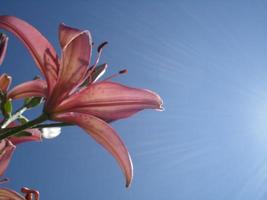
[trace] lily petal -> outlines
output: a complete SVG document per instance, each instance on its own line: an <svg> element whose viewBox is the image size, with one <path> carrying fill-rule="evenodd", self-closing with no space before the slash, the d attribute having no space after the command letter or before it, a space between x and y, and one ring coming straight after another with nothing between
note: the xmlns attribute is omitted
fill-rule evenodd
<svg viewBox="0 0 267 200"><path fill-rule="evenodd" d="M117 83L105 81L89 85L88 87L80 92L73 95L64 101L57 107L56 111L59 112L65 111L79 112L93 115L102 119L108 122L123 118L129 117L139 111L146 109L156 109L161 110L163 102L159 95L151 91L143 89L138 89L125 86Z"/></svg>
<svg viewBox="0 0 267 200"><path fill-rule="evenodd" d="M47 91L47 86L46 81L37 79L37 80L28 81L14 87L8 94L8 98L17 99L22 98L35 96L36 97L46 97Z"/></svg>
<svg viewBox="0 0 267 200"><path fill-rule="evenodd" d="M84 31L82 31L78 29L71 27L68 26L63 23L59 25L59 39L60 45L62 49L65 48L65 47L71 40L79 35L79 34Z"/></svg>
<svg viewBox="0 0 267 200"><path fill-rule="evenodd" d="M0 200L25 200L25 198L23 196L16 192L12 190L5 188L0 188Z"/></svg>
<svg viewBox="0 0 267 200"><path fill-rule="evenodd" d="M0 77L0 88L3 92L7 92L8 89L11 83L12 79L12 77L7 75L8 74L2 74Z"/></svg>
<svg viewBox="0 0 267 200"><path fill-rule="evenodd" d="M91 39L89 31L83 31L70 40L68 44L66 44L63 50L62 61L57 82L54 89L50 99L48 99L47 108L49 111L49 107L53 107L57 106L57 102L60 102L69 95L70 92L81 84L85 78L87 70L89 63L91 51Z"/></svg>
<svg viewBox="0 0 267 200"><path fill-rule="evenodd" d="M0 65L2 65L6 52L7 48L8 41L8 37L4 34L0 33Z"/></svg>
<svg viewBox="0 0 267 200"><path fill-rule="evenodd" d="M50 83L50 78L51 79L49 74L57 74L58 72L58 58L56 52L53 47L45 37L36 29L32 26L26 22L18 18L11 16L0 16L0 28L2 28L6 30L11 32L21 40L29 51L36 63L39 68L46 78ZM45 60L45 55L50 57L50 62L48 66L47 61L48 60Z"/></svg>
<svg viewBox="0 0 267 200"><path fill-rule="evenodd" d="M9 141L7 140L2 140L0 143L0 152L1 150L0 155L0 176L2 176L8 166L9 163L11 159L13 153L16 147Z"/></svg>
<svg viewBox="0 0 267 200"><path fill-rule="evenodd" d="M42 141L42 136L41 131L40 131L37 129L27 129L26 132L32 135L26 136L19 136L21 137L13 136L8 139L15 145L20 144L25 142L29 142L33 141L38 142Z"/></svg>
<svg viewBox="0 0 267 200"><path fill-rule="evenodd" d="M132 165L131 158L126 147L121 139L117 134L114 129L102 120L93 116L85 114L77 113L70 112L70 113L57 114L53 116L53 119L59 121L69 123L74 123L81 127L109 152L110 152L117 161L121 168L124 173L126 180L126 187L130 186L133 176L133 169Z"/></svg>

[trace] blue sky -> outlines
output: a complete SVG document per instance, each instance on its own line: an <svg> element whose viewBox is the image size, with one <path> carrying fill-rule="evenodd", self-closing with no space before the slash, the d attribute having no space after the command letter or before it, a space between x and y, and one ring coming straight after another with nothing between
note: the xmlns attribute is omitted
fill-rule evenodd
<svg viewBox="0 0 267 200"><path fill-rule="evenodd" d="M24 144L18 147L6 174L12 181L5 186L18 190L23 186L40 189L41 199L58 200L87 199L134 200L139 199L168 200L226 200L259 200L267 198L267 45L267 1L234 0L172 1L94 1L88 0L66 1L16 1L1 1L0 14L14 15L26 20L38 28L52 43L59 50L57 35L57 25L62 22L81 29L90 29L96 44L106 40L110 42L101 59L109 64L107 76L127 67L129 73L115 79L117 81L130 86L150 89L160 94L164 100L165 112L147 110L131 118L113 123L112 126L118 131L128 147L133 159L135 176L131 188L125 189L123 176L115 160L78 127L64 128L61 136L53 140L46 140L41 143ZM10 43L7 56L0 72L7 72L14 77L14 85L30 79L39 73L28 53L19 41L10 34ZM27 116L36 116L38 111L33 111Z"/></svg>

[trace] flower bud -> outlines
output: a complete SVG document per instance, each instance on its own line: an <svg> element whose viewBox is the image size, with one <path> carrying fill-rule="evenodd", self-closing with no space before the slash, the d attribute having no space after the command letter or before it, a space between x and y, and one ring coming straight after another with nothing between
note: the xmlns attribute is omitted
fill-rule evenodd
<svg viewBox="0 0 267 200"><path fill-rule="evenodd" d="M12 77L7 75L7 73L6 75L5 73L1 75L0 78L0 90L4 93L6 93L9 88L10 85L12 80Z"/></svg>
<svg viewBox="0 0 267 200"><path fill-rule="evenodd" d="M5 101L2 103L2 111L4 116L9 117L10 117L12 113L13 107L11 99L9 99Z"/></svg>

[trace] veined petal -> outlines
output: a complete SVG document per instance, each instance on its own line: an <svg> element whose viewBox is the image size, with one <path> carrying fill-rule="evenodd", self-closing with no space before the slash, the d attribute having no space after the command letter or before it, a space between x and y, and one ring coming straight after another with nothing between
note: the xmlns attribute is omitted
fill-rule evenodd
<svg viewBox="0 0 267 200"><path fill-rule="evenodd" d="M41 131L40 131L37 129L27 129L26 132L30 134L31 134L31 135L16 137L18 136L13 136L8 139L15 145L20 144L25 142L29 142L33 141L38 142L42 141Z"/></svg>
<svg viewBox="0 0 267 200"><path fill-rule="evenodd" d="M9 163L11 159L13 153L16 147L9 141L7 140L2 140L0 143L0 176L2 176L8 166Z"/></svg>
<svg viewBox="0 0 267 200"><path fill-rule="evenodd" d="M12 190L5 188L0 188L0 200L25 200L25 198L23 196L16 192Z"/></svg>
<svg viewBox="0 0 267 200"><path fill-rule="evenodd" d="M26 82L23 83L14 87L8 94L8 98L16 99L20 98L31 97L33 96L38 97L46 97L47 91L47 86L46 81L37 79L39 80L34 80Z"/></svg>
<svg viewBox="0 0 267 200"><path fill-rule="evenodd" d="M57 82L53 91L53 95L48 99L47 110L49 110L53 107L57 106L58 102L60 102L66 97L67 97L72 90L80 85L85 78L87 70L89 63L91 51L91 39L89 31L83 31L70 40L68 44L65 45L63 52L59 74Z"/></svg>
<svg viewBox="0 0 267 200"><path fill-rule="evenodd" d="M3 92L7 92L8 89L11 83L12 79L12 77L7 75L8 74L2 74L0 77L0 88Z"/></svg>
<svg viewBox="0 0 267 200"><path fill-rule="evenodd" d="M57 74L58 70L58 58L56 52L53 47L43 35L35 28L26 22L18 18L11 16L0 16L0 28L2 28L11 32L21 40L27 48L35 61L37 65L43 74L49 79L49 77L47 77L47 71L51 72L52 71ZM44 58L45 54L47 54L51 57L51 61L49 66L44 64L45 62ZM46 68L49 67L49 69Z"/></svg>
<svg viewBox="0 0 267 200"><path fill-rule="evenodd" d="M127 149L123 142L112 127L102 120L93 116L85 114L77 113L69 112L71 113L55 114L52 119L59 121L69 123L74 123L81 127L109 152L112 154L119 164L124 173L126 180L126 186L128 187L132 181L133 175L133 171L131 159Z"/></svg>
<svg viewBox="0 0 267 200"><path fill-rule="evenodd" d="M62 49L74 38L76 37L84 31L81 31L81 30L71 27L68 26L63 23L59 25L59 39L60 45Z"/></svg>
<svg viewBox="0 0 267 200"><path fill-rule="evenodd" d="M7 48L8 41L8 37L4 34L0 33L0 65L2 65L3 61L4 60Z"/></svg>
<svg viewBox="0 0 267 200"><path fill-rule="evenodd" d="M57 108L56 112L69 111L75 112L79 112L93 115L98 117L108 122L123 118L129 117L135 113L144 109L162 109L163 102L159 95L151 91L143 89L138 89L125 86L117 83L111 82L98 82L100 83L91 84L85 89L78 93L73 95L64 101Z"/></svg>

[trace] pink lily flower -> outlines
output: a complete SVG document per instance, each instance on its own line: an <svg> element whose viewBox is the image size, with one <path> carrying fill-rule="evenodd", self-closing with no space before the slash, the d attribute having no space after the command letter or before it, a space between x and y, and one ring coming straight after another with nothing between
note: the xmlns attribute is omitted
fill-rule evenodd
<svg viewBox="0 0 267 200"><path fill-rule="evenodd" d="M109 152L111 153L118 162L124 173L126 180L126 186L130 185L133 175L132 161L126 147L114 129L108 123L119 119L126 118L144 109L154 109L161 110L163 102L158 94L148 90L128 87L117 83L106 80L106 81L95 82L98 77L96 72L96 68L102 48L98 48L99 54L97 60L93 67L89 68L90 60L92 49L92 40L89 31L84 31L69 27L63 24L59 25L59 38L62 54L60 60L52 46L42 34L32 26L23 20L10 16L0 16L0 27L5 29L16 35L25 45L33 57L37 65L44 76L46 80L35 80L24 83L12 89L8 96L13 99L31 96L41 96L46 98L44 111L48 114L49 118L56 121L69 123L78 125L90 135ZM105 71L106 65L100 70Z"/></svg>
<svg viewBox="0 0 267 200"><path fill-rule="evenodd" d="M41 132L37 129L28 129L27 131L27 135L18 137L14 136L10 137L9 139L5 139L0 141L0 176L4 176L3 175L8 166L14 152L16 148L16 145L26 142L35 141L40 141L42 140L41 136ZM8 127L12 127L14 125L12 125Z"/></svg>
<svg viewBox="0 0 267 200"><path fill-rule="evenodd" d="M15 145L26 142L33 141L41 141L41 132L37 129L29 129L25 131L27 131L27 135L22 136L18 137L14 136L0 141L0 176L2 176L7 168L10 161L13 153L16 147ZM0 91L4 94L6 94L9 87L11 83L12 78L6 74L2 74L0 77ZM14 121L7 127L13 127L17 125Z"/></svg>
<svg viewBox="0 0 267 200"><path fill-rule="evenodd" d="M15 137L15 136L8 138L10 139L5 139L0 141L0 176L4 176L3 175L8 166L14 151L15 151L16 147L15 145L26 142L35 141L41 141L41 132L37 129L28 129L27 131L28 135L19 137Z"/></svg>
<svg viewBox="0 0 267 200"><path fill-rule="evenodd" d="M25 187L21 189L21 192L25 193L25 197L24 197L20 194L10 189L4 188L0 188L0 200L39 200L39 192L35 190L33 190L29 189Z"/></svg>
<svg viewBox="0 0 267 200"><path fill-rule="evenodd" d="M1 150L0 157L0 176L4 176L3 175L8 166L11 159L13 153L16 147L11 141L7 140L1 140L0 143L0 152Z"/></svg>

